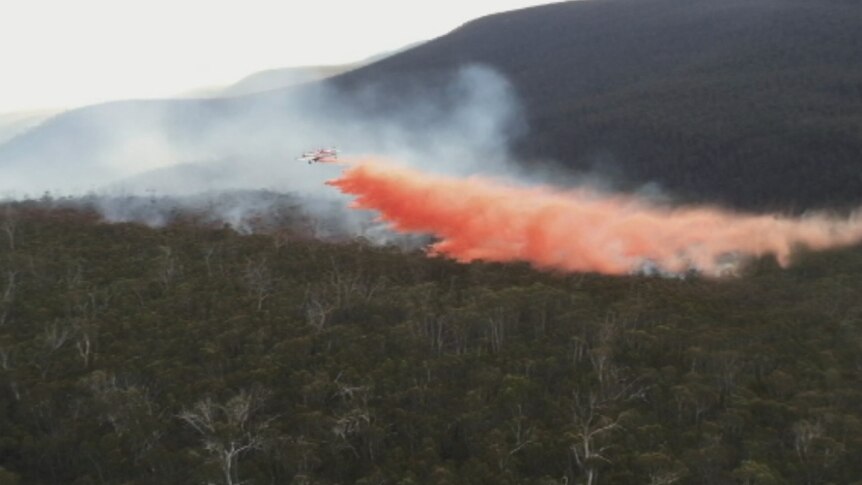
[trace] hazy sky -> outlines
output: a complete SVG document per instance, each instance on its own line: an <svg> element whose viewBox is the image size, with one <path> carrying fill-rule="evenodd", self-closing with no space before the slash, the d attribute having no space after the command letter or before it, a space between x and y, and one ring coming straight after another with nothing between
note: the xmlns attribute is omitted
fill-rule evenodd
<svg viewBox="0 0 862 485"><path fill-rule="evenodd" d="M354 61L415 42L439 36L469 20L491 13L551 2L539 0L461 0L415 1L363 0L357 1L309 0L1 0L0 13L0 113L33 109L70 107L114 99L168 96L201 87L228 84L259 70L289 66L344 63Z"/></svg>

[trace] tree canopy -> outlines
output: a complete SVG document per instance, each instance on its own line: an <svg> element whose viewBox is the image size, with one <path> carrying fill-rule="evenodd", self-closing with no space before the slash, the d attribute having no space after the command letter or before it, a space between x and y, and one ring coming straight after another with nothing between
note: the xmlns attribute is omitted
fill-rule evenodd
<svg viewBox="0 0 862 485"><path fill-rule="evenodd" d="M161 228L102 222L96 214L80 209L46 208L30 202L3 206L0 237L0 483L289 483L324 484L347 483L632 483L852 483L862 475L858 457L862 451L862 352L862 253L859 248L798 255L796 264L785 271L768 258L752 262L737 278L719 280L540 273L520 264L459 263L359 241L325 243L294 234L241 234L229 227L206 226L181 218Z"/></svg>

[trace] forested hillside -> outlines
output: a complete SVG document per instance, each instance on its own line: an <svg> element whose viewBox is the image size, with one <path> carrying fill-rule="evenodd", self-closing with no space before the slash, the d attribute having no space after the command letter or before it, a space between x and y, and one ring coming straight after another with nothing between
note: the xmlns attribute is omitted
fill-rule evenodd
<svg viewBox="0 0 862 485"><path fill-rule="evenodd" d="M795 266L784 271L768 259L753 262L739 278L723 280L563 275L536 272L522 265L461 264L356 242L329 245L288 232L243 235L228 227L208 227L181 216L163 228L103 223L95 213L23 202L0 208L0 483L67 484L146 483L448 484L671 483L692 484L859 483L862 470L862 310L862 249L800 255Z"/></svg>
<svg viewBox="0 0 862 485"><path fill-rule="evenodd" d="M498 68L512 83L523 101L528 131L514 143L518 158L530 164L548 158L580 171L601 174L626 189L655 181L677 197L754 209L798 210L815 207L854 206L862 203L862 7L858 1L754 0L587 0L561 3L494 15L473 21L441 38L334 79L340 86L386 85L390 93L421 91L420 84L432 93L439 74L473 62ZM389 102L400 108L394 93Z"/></svg>

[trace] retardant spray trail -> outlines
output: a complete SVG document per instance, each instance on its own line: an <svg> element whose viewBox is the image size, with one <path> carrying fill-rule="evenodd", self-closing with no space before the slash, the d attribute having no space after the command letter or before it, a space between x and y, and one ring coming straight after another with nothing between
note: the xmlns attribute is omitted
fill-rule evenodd
<svg viewBox="0 0 862 485"><path fill-rule="evenodd" d="M431 254L446 255L460 261L528 261L538 268L568 271L593 271L610 274L624 274L640 268L649 261L673 273L694 267L708 274L718 274L727 256L775 254L781 264L787 264L793 247L800 244L815 250L856 243L862 240L862 220L857 214L847 220L821 216L786 218L769 215L747 215L711 208L662 208L632 196L611 196L584 189L564 190L543 187L527 188L482 178L458 178L429 174L376 161L363 161L350 164L340 178L326 182L344 193L355 196L352 208L374 210L397 231L435 234L441 240L428 249Z"/></svg>

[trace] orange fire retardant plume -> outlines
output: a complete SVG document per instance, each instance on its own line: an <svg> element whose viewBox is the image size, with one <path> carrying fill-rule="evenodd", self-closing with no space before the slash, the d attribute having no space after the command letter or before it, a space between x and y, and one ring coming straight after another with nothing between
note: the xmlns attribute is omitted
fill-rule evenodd
<svg viewBox="0 0 862 485"><path fill-rule="evenodd" d="M793 247L800 244L816 250L859 242L862 238L862 218L838 219L821 215L799 218L787 218L770 215L746 215L709 207L670 208L660 207L633 196L609 195L586 189L565 190L546 187L524 187L478 177L460 178L430 174L377 161L361 161L349 165L340 178L326 182L344 193L355 196L352 208L374 210L397 231L435 234L440 240L429 248L429 253L449 256L459 261L528 261L537 268L567 271L592 271L610 274L624 274L638 269L648 262L673 273L695 268L708 274L719 274L727 260L773 253L782 264L787 264Z"/></svg>

